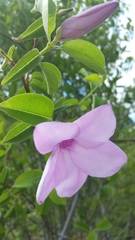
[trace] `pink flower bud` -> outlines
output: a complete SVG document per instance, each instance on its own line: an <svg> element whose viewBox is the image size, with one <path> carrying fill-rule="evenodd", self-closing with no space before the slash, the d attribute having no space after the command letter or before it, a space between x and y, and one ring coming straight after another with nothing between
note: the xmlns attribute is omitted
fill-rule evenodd
<svg viewBox="0 0 135 240"><path fill-rule="evenodd" d="M115 11L119 4L117 1L111 1L113 2L108 2L101 4L98 5L88 9L81 13L67 19L61 24L62 32L60 39L64 39L68 38L70 39L74 39L78 38L91 31L99 25L106 19Z"/></svg>

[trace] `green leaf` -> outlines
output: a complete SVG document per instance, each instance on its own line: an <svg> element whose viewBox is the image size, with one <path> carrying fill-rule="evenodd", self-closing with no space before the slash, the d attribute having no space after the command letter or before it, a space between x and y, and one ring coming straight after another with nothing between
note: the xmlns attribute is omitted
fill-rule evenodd
<svg viewBox="0 0 135 240"><path fill-rule="evenodd" d="M40 62L40 66L44 75L46 81L47 87L47 93L52 95L53 94L56 92L61 82L61 74L58 68L54 65L50 63L46 62L42 62L41 64Z"/></svg>
<svg viewBox="0 0 135 240"><path fill-rule="evenodd" d="M108 219L104 219L102 220L97 224L96 229L96 230L103 231L107 230L111 228L112 228L112 224L110 223Z"/></svg>
<svg viewBox="0 0 135 240"><path fill-rule="evenodd" d="M113 198L115 194L115 189L112 185L111 187L108 183L108 185L103 186L101 190L101 197L105 198L105 200L108 196L109 197Z"/></svg>
<svg viewBox="0 0 135 240"><path fill-rule="evenodd" d="M93 44L83 40L79 39L75 40L72 40L65 43L61 48L64 52L68 54L72 57L76 59L87 66L88 67L97 72L101 74L101 75L105 73L104 72L105 61L103 53Z"/></svg>
<svg viewBox="0 0 135 240"><path fill-rule="evenodd" d="M0 157L4 156L6 154L6 150L0 149Z"/></svg>
<svg viewBox="0 0 135 240"><path fill-rule="evenodd" d="M17 143L22 141L26 139L30 136L31 136L31 135L33 131L33 127L25 123L19 122L21 123L16 122L18 123L11 129L10 130L4 138L3 141L3 143Z"/></svg>
<svg viewBox="0 0 135 240"><path fill-rule="evenodd" d="M0 235L3 235L5 233L5 229L3 225L0 223Z"/></svg>
<svg viewBox="0 0 135 240"><path fill-rule="evenodd" d="M14 217L15 212L14 205L10 207L4 216L4 218L7 218Z"/></svg>
<svg viewBox="0 0 135 240"><path fill-rule="evenodd" d="M0 103L0 109L2 110L14 118L31 125L35 125L41 122L43 122L47 119L51 119L52 117L53 112L54 108L52 101L48 98L39 94L29 93L25 94L21 94L13 97L9 99L4 102Z"/></svg>
<svg viewBox="0 0 135 240"><path fill-rule="evenodd" d="M78 100L76 98L72 98L72 99L65 100L62 104L62 106L68 106L66 105L70 106L77 105L78 104Z"/></svg>
<svg viewBox="0 0 135 240"><path fill-rule="evenodd" d="M55 109L60 108L58 107L62 107L61 106L66 99L65 97L62 97L56 101L55 104Z"/></svg>
<svg viewBox="0 0 135 240"><path fill-rule="evenodd" d="M9 202L10 198L10 193L8 189L7 189L1 194L0 199L0 206L4 206L5 205Z"/></svg>
<svg viewBox="0 0 135 240"><path fill-rule="evenodd" d="M50 43L51 39L51 34L55 28L56 24L56 5L53 0L42 0L35 2L34 8L30 11L33 13L39 11L42 15L43 24L45 32L46 32L47 38Z"/></svg>
<svg viewBox="0 0 135 240"><path fill-rule="evenodd" d="M42 205L38 205L37 202L35 203L36 207L36 212L37 210L38 214L43 215L47 215L50 211L52 208L54 204L49 197L48 197Z"/></svg>
<svg viewBox="0 0 135 240"><path fill-rule="evenodd" d="M16 80L28 72L32 69L37 66L37 64L43 59L43 55L42 57L37 49L33 49L30 51L19 60L16 64L10 71L7 75L2 81L1 84L4 85L5 85L15 80Z"/></svg>
<svg viewBox="0 0 135 240"><path fill-rule="evenodd" d="M103 83L103 78L101 77L97 74L91 74L87 76L84 78L84 79L90 83L92 83L98 86L99 85Z"/></svg>
<svg viewBox="0 0 135 240"><path fill-rule="evenodd" d="M38 38L45 37L45 30L44 32L42 17L39 18L28 27L19 37L13 39L13 40L18 42L19 41L23 41L35 38Z"/></svg>
<svg viewBox="0 0 135 240"><path fill-rule="evenodd" d="M9 48L7 55L10 60L13 60L13 57L17 48L13 45ZM2 71L3 70L9 65L9 61L6 59L5 58L1 66Z"/></svg>
<svg viewBox="0 0 135 240"><path fill-rule="evenodd" d="M62 198L58 196L55 189L53 189L49 195L49 196L52 201L53 202L58 205L66 205L66 198Z"/></svg>
<svg viewBox="0 0 135 240"><path fill-rule="evenodd" d="M0 174L0 182L3 184L5 184L8 178L10 172L10 168L6 166L2 169L2 170Z"/></svg>
<svg viewBox="0 0 135 240"><path fill-rule="evenodd" d="M50 42L50 38L51 34L54 30L56 26L56 6L53 0L49 0L48 5L48 32L47 37L48 35L48 39Z"/></svg>
<svg viewBox="0 0 135 240"><path fill-rule="evenodd" d="M89 231L89 227L86 223L80 222L79 222L75 224L75 227L78 229L83 232L88 232Z"/></svg>
<svg viewBox="0 0 135 240"><path fill-rule="evenodd" d="M43 172L37 169L34 169L34 170L26 172L20 175L16 180L13 186L11 187L16 188L25 188L34 186L38 184L40 180L42 173Z"/></svg>
<svg viewBox="0 0 135 240"><path fill-rule="evenodd" d="M91 233L90 231L87 237L87 240L98 240L98 236L96 232L95 231L91 231Z"/></svg>

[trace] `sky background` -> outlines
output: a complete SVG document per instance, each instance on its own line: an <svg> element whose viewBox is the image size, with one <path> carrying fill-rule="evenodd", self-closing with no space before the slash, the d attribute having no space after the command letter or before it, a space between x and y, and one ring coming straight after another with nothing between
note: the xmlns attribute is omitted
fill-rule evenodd
<svg viewBox="0 0 135 240"><path fill-rule="evenodd" d="M130 70L126 73L124 73L122 78L118 81L118 85L123 85L123 84L127 86L131 86L129 85L133 84L133 79L135 79L135 61L132 69L133 70ZM126 18L128 15L130 19L131 17L132 22L131 23L134 27L135 25L135 1L133 0L124 0L125 4L126 2L128 6L129 4L129 13L128 11ZM127 45L126 53L123 54L124 59L127 56L133 56L135 60L135 33L134 36L132 40L130 41L129 42ZM125 18L123 15L122 19L124 22L124 18Z"/></svg>

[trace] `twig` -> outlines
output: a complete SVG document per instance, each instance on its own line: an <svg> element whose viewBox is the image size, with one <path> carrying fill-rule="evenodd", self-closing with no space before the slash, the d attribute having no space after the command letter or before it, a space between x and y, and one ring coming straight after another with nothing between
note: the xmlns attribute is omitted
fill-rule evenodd
<svg viewBox="0 0 135 240"><path fill-rule="evenodd" d="M72 217L77 204L78 198L78 193L77 193L72 204L71 208L69 212L64 226L60 235L59 240L63 240L65 237L65 235L71 221L71 219Z"/></svg>

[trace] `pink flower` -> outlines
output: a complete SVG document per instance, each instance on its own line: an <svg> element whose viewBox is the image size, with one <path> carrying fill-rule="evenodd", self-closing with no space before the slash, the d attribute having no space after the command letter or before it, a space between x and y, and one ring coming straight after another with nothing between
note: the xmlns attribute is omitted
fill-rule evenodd
<svg viewBox="0 0 135 240"><path fill-rule="evenodd" d="M68 38L70 39L74 39L78 38L91 31L99 25L106 19L115 11L119 4L117 1L111 1L113 2L108 2L101 4L98 5L88 9L81 13L67 19L62 23L61 27L62 33L60 39L64 39Z"/></svg>
<svg viewBox="0 0 135 240"><path fill-rule="evenodd" d="M56 122L45 122L37 125L34 131L34 140L36 148L42 155L52 151L52 153L46 164L44 171L37 190L37 200L38 204L42 204L54 187L60 197L70 197L76 193L82 186L85 182L88 176L105 178L114 174L127 162L127 158L124 152L117 146L108 139L113 135L116 125L116 120L111 105L107 104L97 108L87 113L72 123Z"/></svg>

